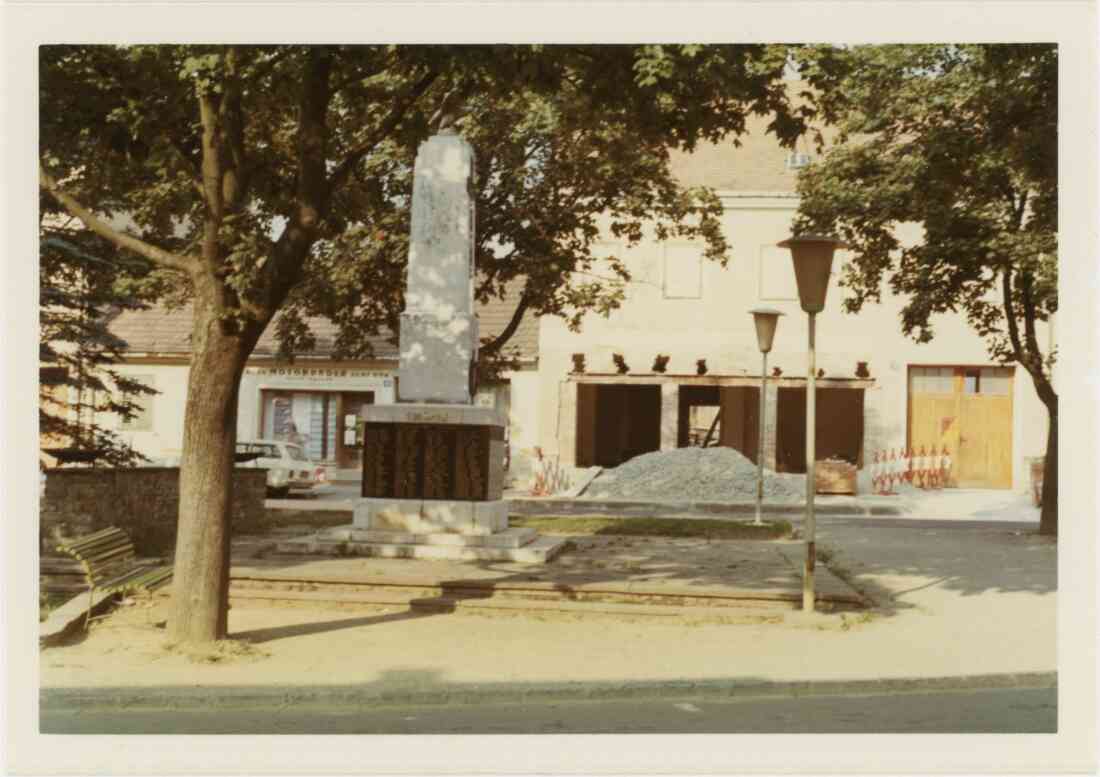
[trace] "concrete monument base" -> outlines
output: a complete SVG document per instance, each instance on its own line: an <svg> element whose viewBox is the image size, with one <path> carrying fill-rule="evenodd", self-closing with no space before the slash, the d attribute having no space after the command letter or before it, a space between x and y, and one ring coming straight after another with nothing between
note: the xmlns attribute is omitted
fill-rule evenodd
<svg viewBox="0 0 1100 777"><path fill-rule="evenodd" d="M502 500L478 502L447 500L364 498L354 502L353 526L364 529L418 533L452 533L471 536L491 534L508 528L508 504Z"/></svg>
<svg viewBox="0 0 1100 777"><path fill-rule="evenodd" d="M367 557L511 561L525 563L546 563L564 547L564 541L557 538L540 538L533 529L508 527L508 504L502 500L487 502L468 502L451 500L393 499L364 498L356 501L352 525L329 528L311 537L285 541L279 545L280 552L313 553L355 555Z"/></svg>
<svg viewBox="0 0 1100 777"><path fill-rule="evenodd" d="M279 553L313 554L389 558L473 561L503 561L536 564L547 563L565 547L563 538L541 537L532 529L508 528L489 534L463 534L452 532L417 532L370 529L352 525L329 528L311 536L282 541L276 546Z"/></svg>

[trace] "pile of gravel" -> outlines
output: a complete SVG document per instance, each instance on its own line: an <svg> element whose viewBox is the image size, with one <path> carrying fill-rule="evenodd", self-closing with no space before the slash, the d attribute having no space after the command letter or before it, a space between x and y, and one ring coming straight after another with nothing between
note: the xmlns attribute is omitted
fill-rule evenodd
<svg viewBox="0 0 1100 777"><path fill-rule="evenodd" d="M614 468L604 470L583 493L584 498L732 502L753 501L756 495L757 466L738 451L727 447L688 447L640 455ZM775 502L799 502L805 498L805 475L776 473L764 470L764 500Z"/></svg>

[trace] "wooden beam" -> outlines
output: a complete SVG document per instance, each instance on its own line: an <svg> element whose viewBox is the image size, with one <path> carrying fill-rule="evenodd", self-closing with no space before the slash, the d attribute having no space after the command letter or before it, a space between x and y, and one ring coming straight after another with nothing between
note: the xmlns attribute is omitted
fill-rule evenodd
<svg viewBox="0 0 1100 777"><path fill-rule="evenodd" d="M687 386L735 386L760 387L760 375L715 375L709 374L702 376L691 374L644 374L622 375L615 373L586 373L568 375L569 382L587 385L659 385L667 383L675 383ZM816 379L817 387L824 388L868 389L876 385L876 379L846 378L835 378L825 377ZM769 385L784 388L804 388L806 384L806 377L769 377Z"/></svg>

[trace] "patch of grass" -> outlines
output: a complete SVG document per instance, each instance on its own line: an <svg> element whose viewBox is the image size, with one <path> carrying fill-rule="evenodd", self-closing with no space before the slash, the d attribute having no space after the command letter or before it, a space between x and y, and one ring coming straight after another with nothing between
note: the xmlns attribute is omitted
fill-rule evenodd
<svg viewBox="0 0 1100 777"><path fill-rule="evenodd" d="M514 527L533 528L541 533L592 536L646 536L702 538L720 540L742 539L755 540L767 540L789 537L791 529L789 522L782 520L766 522L759 527L747 522L706 519L585 517L534 517L512 516L509 524Z"/></svg>
<svg viewBox="0 0 1100 777"><path fill-rule="evenodd" d="M266 523L269 528L284 528L290 526L303 525L318 528L346 525L352 523L352 515L350 511L338 510L295 510L267 509L266 514Z"/></svg>

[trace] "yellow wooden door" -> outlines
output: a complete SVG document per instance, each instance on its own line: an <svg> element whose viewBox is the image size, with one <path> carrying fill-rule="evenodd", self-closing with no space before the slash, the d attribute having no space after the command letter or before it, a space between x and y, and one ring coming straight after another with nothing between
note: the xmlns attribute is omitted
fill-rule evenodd
<svg viewBox="0 0 1100 777"><path fill-rule="evenodd" d="M960 399L954 367L911 367L909 379L909 446L919 454L923 449L926 453L941 452L945 447L954 461L957 457L960 433ZM956 485L949 481L948 485Z"/></svg>
<svg viewBox="0 0 1100 777"><path fill-rule="evenodd" d="M968 368L961 371L961 397L960 430L957 475L958 485L962 487L1011 488L1012 481L1012 368Z"/></svg>
<svg viewBox="0 0 1100 777"><path fill-rule="evenodd" d="M942 452L945 446L953 462L947 485L972 488L1010 488L1012 483L1012 368L911 367L909 379L909 445L918 452L922 450Z"/></svg>

